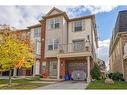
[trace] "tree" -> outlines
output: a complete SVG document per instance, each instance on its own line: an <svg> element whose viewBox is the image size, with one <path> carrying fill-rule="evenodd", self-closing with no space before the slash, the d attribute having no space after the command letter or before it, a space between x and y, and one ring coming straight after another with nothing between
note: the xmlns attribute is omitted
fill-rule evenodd
<svg viewBox="0 0 127 95"><path fill-rule="evenodd" d="M26 43L22 41L17 38L14 38L12 34L13 33L9 33L5 34L4 33L0 35L0 71L9 71L9 85L11 86L12 71L15 67L17 63L18 65L18 62L24 58L24 62L22 66L22 68L26 68L26 69L31 67L34 63L35 59L33 51L33 47L31 47Z"/></svg>
<svg viewBox="0 0 127 95"><path fill-rule="evenodd" d="M100 67L96 64L95 63L93 70L92 68L91 75L93 79L95 79L99 80L101 76Z"/></svg>

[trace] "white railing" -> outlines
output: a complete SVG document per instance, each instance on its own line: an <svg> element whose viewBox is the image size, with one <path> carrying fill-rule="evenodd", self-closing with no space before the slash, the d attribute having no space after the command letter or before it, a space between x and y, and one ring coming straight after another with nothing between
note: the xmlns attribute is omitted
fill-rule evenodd
<svg viewBox="0 0 127 95"><path fill-rule="evenodd" d="M86 43L88 44L84 43L79 43L77 44L71 43L67 44L59 44L59 53L64 53L77 52L86 52L91 51L91 49L90 44Z"/></svg>

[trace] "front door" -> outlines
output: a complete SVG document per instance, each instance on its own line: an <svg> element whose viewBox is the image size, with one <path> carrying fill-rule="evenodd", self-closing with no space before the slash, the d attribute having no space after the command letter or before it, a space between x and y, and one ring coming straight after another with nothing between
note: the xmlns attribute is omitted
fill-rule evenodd
<svg viewBox="0 0 127 95"><path fill-rule="evenodd" d="M56 77L57 75L57 61L50 61L50 66L49 70L50 72L49 73L50 77Z"/></svg>

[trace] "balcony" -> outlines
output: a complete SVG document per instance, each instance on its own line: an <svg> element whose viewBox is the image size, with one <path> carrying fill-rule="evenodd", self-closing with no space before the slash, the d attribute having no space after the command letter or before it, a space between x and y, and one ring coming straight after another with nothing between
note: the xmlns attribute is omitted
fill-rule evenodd
<svg viewBox="0 0 127 95"><path fill-rule="evenodd" d="M91 54L91 50L92 52L91 46L89 42L85 43L78 43L74 44L76 43L63 44L59 44L59 52L58 56L61 56L59 57L63 56L68 57L68 56L73 57L73 55L78 56L90 56Z"/></svg>

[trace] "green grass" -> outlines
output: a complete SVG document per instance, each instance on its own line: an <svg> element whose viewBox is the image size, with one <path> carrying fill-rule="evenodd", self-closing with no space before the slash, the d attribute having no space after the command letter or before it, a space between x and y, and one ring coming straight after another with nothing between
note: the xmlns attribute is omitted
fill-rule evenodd
<svg viewBox="0 0 127 95"><path fill-rule="evenodd" d="M34 83L34 80L22 79L20 79L12 80L12 85L10 88L8 85L8 79L0 79L0 89L33 89L39 87L45 86L49 84L50 83L40 83L42 82L38 83Z"/></svg>
<svg viewBox="0 0 127 95"><path fill-rule="evenodd" d="M88 85L86 89L127 89L127 83L125 82L121 82L115 81L114 84L110 85L104 83L104 80L98 80L94 82L92 82Z"/></svg>

